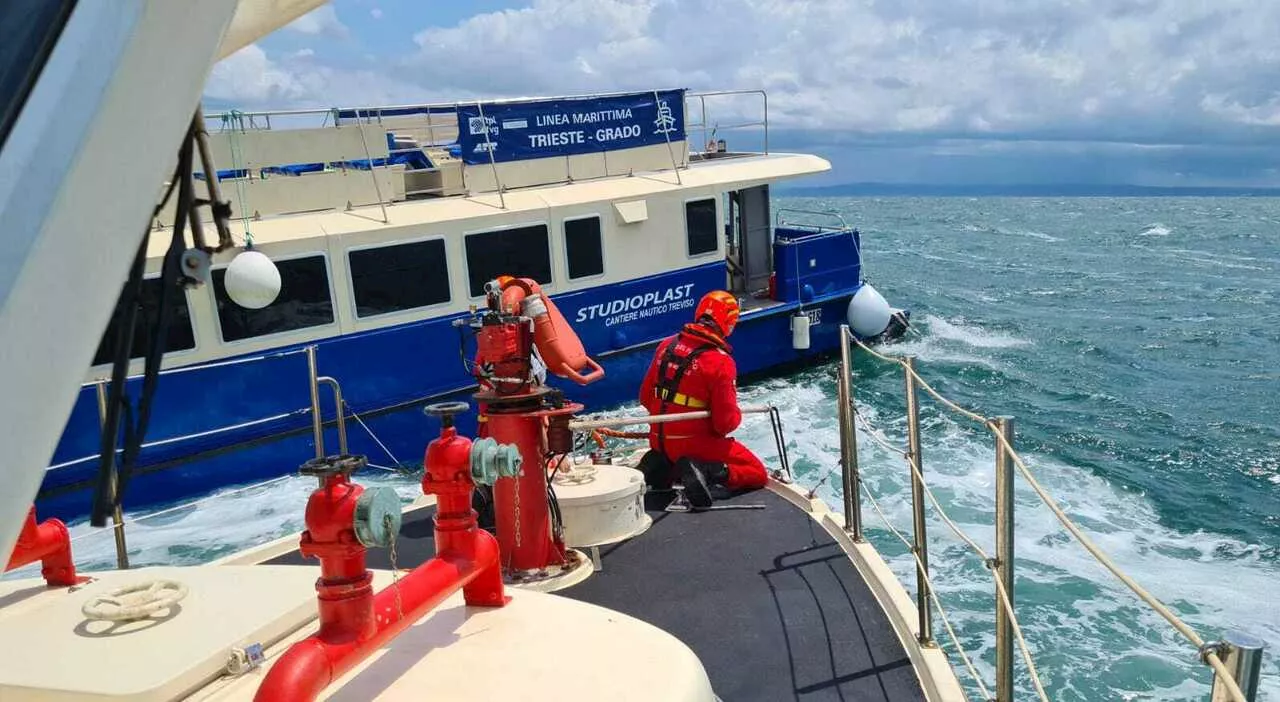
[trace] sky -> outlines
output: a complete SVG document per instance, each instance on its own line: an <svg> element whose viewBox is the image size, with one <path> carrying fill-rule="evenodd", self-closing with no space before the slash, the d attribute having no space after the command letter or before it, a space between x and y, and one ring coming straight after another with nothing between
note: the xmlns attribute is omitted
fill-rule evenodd
<svg viewBox="0 0 1280 702"><path fill-rule="evenodd" d="M806 185L868 182L951 184L1068 183L1211 186L1280 186L1280 1L1254 0L335 0L215 65L205 90L206 109L256 109L414 103L683 87L695 90L760 89L767 91L771 149L817 153L832 162L833 170ZM709 103L708 122L724 125L760 119L757 102ZM720 133L731 143L756 143L745 131Z"/></svg>

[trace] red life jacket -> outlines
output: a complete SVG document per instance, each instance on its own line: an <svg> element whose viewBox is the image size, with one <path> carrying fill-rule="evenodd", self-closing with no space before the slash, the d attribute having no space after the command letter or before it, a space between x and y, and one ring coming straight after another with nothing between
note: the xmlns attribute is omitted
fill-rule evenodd
<svg viewBox="0 0 1280 702"><path fill-rule="evenodd" d="M658 414L707 410L709 405L708 399L689 394L682 387L682 383L698 357L709 351L722 350L729 353L732 349L721 336L703 325L694 323L685 325L681 333L671 340L657 363L657 375L654 394L659 403ZM665 423L653 425L660 451L665 452Z"/></svg>

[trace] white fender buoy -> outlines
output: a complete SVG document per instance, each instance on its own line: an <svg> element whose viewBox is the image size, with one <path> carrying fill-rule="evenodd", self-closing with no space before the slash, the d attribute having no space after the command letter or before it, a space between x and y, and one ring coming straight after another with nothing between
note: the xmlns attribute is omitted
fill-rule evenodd
<svg viewBox="0 0 1280 702"><path fill-rule="evenodd" d="M226 292L233 302L242 307L250 309L261 309L271 304L277 297L281 289L281 278L278 268L267 256L257 251L247 250L237 255L226 269L224 281Z"/></svg>
<svg viewBox="0 0 1280 702"><path fill-rule="evenodd" d="M850 300L847 311L847 316L850 327L859 336L865 338L873 337L881 333L888 327L891 317L891 309L886 300L869 284L864 283L857 292Z"/></svg>
<svg viewBox="0 0 1280 702"><path fill-rule="evenodd" d="M805 350L810 348L810 318L802 312L799 312L791 317L792 342L794 350Z"/></svg>

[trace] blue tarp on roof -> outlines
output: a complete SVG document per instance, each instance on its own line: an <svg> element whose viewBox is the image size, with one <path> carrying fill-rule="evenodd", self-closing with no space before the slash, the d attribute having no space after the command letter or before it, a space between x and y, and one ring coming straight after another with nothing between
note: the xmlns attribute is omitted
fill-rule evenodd
<svg viewBox="0 0 1280 702"><path fill-rule="evenodd" d="M261 174L275 174L297 176L305 173L321 171L325 170L325 163L319 163L297 164L267 167L261 170Z"/></svg>
<svg viewBox="0 0 1280 702"><path fill-rule="evenodd" d="M421 150L392 154L387 158L373 159L373 166L393 165L404 164L408 170L428 169L435 167ZM368 170L371 162L367 159L333 162L333 166Z"/></svg>

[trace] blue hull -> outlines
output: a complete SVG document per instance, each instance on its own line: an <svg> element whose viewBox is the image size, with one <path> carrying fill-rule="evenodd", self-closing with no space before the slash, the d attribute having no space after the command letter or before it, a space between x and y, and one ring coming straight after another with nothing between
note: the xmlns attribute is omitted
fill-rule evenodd
<svg viewBox="0 0 1280 702"><path fill-rule="evenodd" d="M126 511L189 499L222 487L255 482L290 473L315 454L310 415L307 362L301 346L281 348L256 360L165 374L160 381L145 449L123 495ZM395 457L389 456L353 418L347 421L350 452L367 455L373 464L419 466L427 443L438 433L438 422L423 415L420 407L433 401L468 400L475 387L463 367L455 315L316 342L318 373L339 379L347 402ZM555 378L553 382L571 398L595 412L633 401L657 343L691 319L694 305L703 293L724 285L724 264L716 263L552 297L592 355L606 369L605 379L584 388ZM744 314L731 340L740 374L751 374L810 359L838 348L839 325L845 322L848 300L859 288L851 286L817 295L803 306L822 320L811 327L810 349L792 350L790 320L799 303L786 303ZM36 502L39 515L72 520L87 516L98 469L99 425L95 387L83 388ZM322 386L321 404L326 422L325 452L338 452L334 402ZM474 432L475 413L460 418L460 430ZM132 395L138 391L136 379L128 385ZM468 358L475 352L471 341L465 350Z"/></svg>

